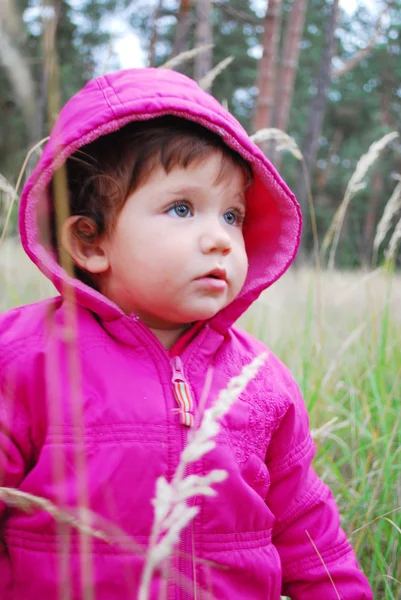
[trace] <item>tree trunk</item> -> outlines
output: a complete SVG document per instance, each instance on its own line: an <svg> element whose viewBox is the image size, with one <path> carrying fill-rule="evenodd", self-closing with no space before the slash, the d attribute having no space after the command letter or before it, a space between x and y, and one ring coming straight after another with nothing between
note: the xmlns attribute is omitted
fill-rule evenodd
<svg viewBox="0 0 401 600"><path fill-rule="evenodd" d="M189 49L189 37L192 23L191 4L191 0L181 0L180 8L175 32L175 36L172 54L172 56L176 56Z"/></svg>
<svg viewBox="0 0 401 600"><path fill-rule="evenodd" d="M327 165L326 169L320 171L318 176L316 180L318 194L321 194L325 189L332 171L333 169L333 160L335 156L339 156L341 147L344 137L344 133L343 129L338 128L335 129L330 147L326 161L327 161ZM316 202L318 205L318 195L316 198Z"/></svg>
<svg viewBox="0 0 401 600"><path fill-rule="evenodd" d="M197 22L195 34L195 43L196 47L212 44L213 42L212 25L211 20L212 4L211 0L196 0L196 8ZM195 56L194 73L194 77L196 81L200 81L212 68L213 60L212 48L211 48Z"/></svg>
<svg viewBox="0 0 401 600"><path fill-rule="evenodd" d="M263 54L258 66L257 81L257 85L259 92L256 103L253 119L253 128L254 132L271 126L273 106L274 106L276 77L278 50L280 35L282 8L282 0L269 0L268 7L265 18L263 41Z"/></svg>
<svg viewBox="0 0 401 600"><path fill-rule="evenodd" d="M322 131L328 90L331 77L331 73L332 69L331 64L335 46L335 39L334 35L338 17L338 10L339 0L333 0L331 12L326 27L326 43L320 64L319 71L316 83L316 93L312 101L310 111L307 132L302 146L302 150L309 179L311 181L314 170L318 147L318 141ZM308 214L307 197L307 190L303 173L302 164L298 169L297 182L295 188L295 192L303 214ZM301 243L299 258L301 261L304 257L304 246L305 234ZM307 224L306 218L303 223ZM307 228L305 225L304 234Z"/></svg>
<svg viewBox="0 0 401 600"><path fill-rule="evenodd" d="M287 132L289 118L292 101L295 82L299 59L300 44L303 33L308 0L294 0L289 14L285 30L278 77L278 82L276 89L274 108L274 126L283 131ZM281 153L275 153L273 161L278 169L281 162Z"/></svg>
<svg viewBox="0 0 401 600"><path fill-rule="evenodd" d="M150 39L148 57L148 63L149 67L153 67L154 65L155 52L155 48L157 40L157 22L159 18L161 12L162 6L162 0L159 0L157 5L153 14L153 18L152 22Z"/></svg>
<svg viewBox="0 0 401 600"><path fill-rule="evenodd" d="M29 143L36 142L38 138L39 131L37 117L37 95L35 83L31 71L29 61L22 53L19 48L23 37L23 30L21 18L18 14L14 4L5 0L0 0L0 7L1 16L0 23L0 63L4 68L6 72L14 94L15 100L21 111L29 138Z"/></svg>

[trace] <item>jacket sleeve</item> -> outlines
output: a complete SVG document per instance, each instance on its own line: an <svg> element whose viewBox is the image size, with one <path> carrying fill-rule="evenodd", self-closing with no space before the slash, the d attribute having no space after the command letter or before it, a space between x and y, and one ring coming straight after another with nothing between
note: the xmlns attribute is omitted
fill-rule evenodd
<svg viewBox="0 0 401 600"><path fill-rule="evenodd" d="M329 488L318 478L311 465L312 459L315 453L315 447L310 434L308 415L299 389L292 377L288 375L287 388L290 392L290 398L280 424L273 437L269 446L266 463L270 473L271 485L266 502L276 518L273 530L273 542L280 556L283 573L282 594L295 600L372 600L372 594L368 581L359 568L355 555L340 525L337 506Z"/></svg>
<svg viewBox="0 0 401 600"><path fill-rule="evenodd" d="M32 453L31 448L29 419L24 404L23 394L21 390L21 381L23 377L22 368L18 360L9 362L4 360L5 353L0 352L0 487L18 488L29 468ZM0 525L6 507L0 498Z"/></svg>

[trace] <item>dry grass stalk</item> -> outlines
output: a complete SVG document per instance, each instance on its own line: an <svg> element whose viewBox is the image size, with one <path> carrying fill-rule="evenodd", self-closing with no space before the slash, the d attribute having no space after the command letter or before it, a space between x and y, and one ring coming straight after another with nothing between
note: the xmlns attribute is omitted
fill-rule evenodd
<svg viewBox="0 0 401 600"><path fill-rule="evenodd" d="M4 176L0 174L0 191L4 192L4 193L9 197L10 201L17 201L18 199L18 195L15 190L15 189L12 185Z"/></svg>
<svg viewBox="0 0 401 600"><path fill-rule="evenodd" d="M155 510L155 516L146 560L142 574L138 600L148 600L151 581L155 570L170 556L179 539L181 532L191 521L199 511L199 507L187 505L187 500L199 495L210 496L216 495L216 491L211 486L226 479L227 471L216 469L204 476L190 475L185 478L185 470L188 465L198 460L214 448L216 444L214 440L220 429L219 421L230 409L248 383L255 375L266 359L266 353L255 358L253 362L243 368L239 376L233 378L225 389L221 391L215 403L205 411L199 427L194 433L187 446L183 451L177 469L170 485L164 477L159 477L156 483L156 494L152 502Z"/></svg>
<svg viewBox="0 0 401 600"><path fill-rule="evenodd" d="M56 522L67 524L77 530L86 534L104 541L110 544L110 540L104 532L90 526L88 523L93 518L90 511L81 512L82 521L73 515L61 510L48 500L44 498L29 494L12 488L0 487L0 498L5 504L19 509L28 514L36 510L43 510L52 516Z"/></svg>
<svg viewBox="0 0 401 600"><path fill-rule="evenodd" d="M314 252L317 274L316 296L317 302L317 316L319 332L319 340L321 346L322 332L322 318L320 273L321 271L318 233L316 216L308 170L305 163L304 157L294 138L290 136L285 132L276 128L266 128L258 131L250 137L258 145L273 140L276 142L276 152L288 151L298 160L302 162L302 169L306 188L311 221L314 245Z"/></svg>
<svg viewBox="0 0 401 600"><path fill-rule="evenodd" d="M399 137L399 133L394 131L386 135L371 145L367 153L362 156L357 165L356 169L349 182L342 202L335 214L331 224L324 238L321 250L324 255L331 243L331 248L328 266L333 270L334 264L335 256L344 219L348 207L352 198L357 192L366 187L366 182L363 181L370 168L378 158L387 145Z"/></svg>
<svg viewBox="0 0 401 600"><path fill-rule="evenodd" d="M61 509L45 498L37 496L12 488L0 487L0 500L10 507L16 508L28 514L41 510L50 514L57 523L68 525L73 529L83 532L90 536L103 541L109 545L118 546L138 555L145 555L146 551L144 547L138 543L117 526L115 524L104 519L87 509L79 508L79 518L74 514ZM209 560L195 558L196 562L211 567L224 569L225 567ZM99 527L93 527L88 523L99 523ZM188 554L182 553L181 556L188 558Z"/></svg>
<svg viewBox="0 0 401 600"><path fill-rule="evenodd" d="M378 250L386 236L391 226L392 219L401 209L401 176L397 174L396 178L399 182L396 186L389 200L386 205L381 219L377 227L376 234L373 245L374 251L374 263L376 263Z"/></svg>
<svg viewBox="0 0 401 600"><path fill-rule="evenodd" d="M304 159L302 153L294 139L282 130L275 128L266 128L259 130L250 137L254 142L259 145L265 142L273 140L277 143L276 150L279 152L287 150L298 160Z"/></svg>
<svg viewBox="0 0 401 600"><path fill-rule="evenodd" d="M348 420L343 421L339 423L338 421L338 417L334 417L320 427L316 429L311 429L311 435L313 439L316 443L323 443L327 439L333 437L333 432L341 430L350 426Z"/></svg>
<svg viewBox="0 0 401 600"><path fill-rule="evenodd" d="M362 324L357 328L353 331L347 337L342 344L337 354L331 363L322 381L321 385L322 389L326 386L331 379L337 368L340 363L340 360L343 355L360 337L366 328L366 324Z"/></svg>
<svg viewBox="0 0 401 600"><path fill-rule="evenodd" d="M2 233L0 239L0 248L6 235L14 204L19 199L18 193L26 168L33 153L37 151L44 142L48 141L49 137L45 137L38 142L30 149L25 158L19 174L12 198L10 203Z"/></svg>
<svg viewBox="0 0 401 600"><path fill-rule="evenodd" d="M394 258L395 257L398 245L401 239L401 218L396 226L392 236L390 240L388 248L385 255L386 256L386 260L390 260Z"/></svg>
<svg viewBox="0 0 401 600"><path fill-rule="evenodd" d="M199 82L199 86L204 90L210 89L214 81L218 75L222 72L233 62L234 58L233 56L229 56L221 61L202 78Z"/></svg>
<svg viewBox="0 0 401 600"><path fill-rule="evenodd" d="M78 508L78 515L59 508L47 499L42 497L37 496L12 488L0 487L0 501L4 502L7 506L17 508L27 514L31 514L35 511L44 511L51 515L57 523L67 525L81 533L103 541L107 544L120 547L134 554L141 555L145 555L146 551L144 547L138 543L131 537L114 523L107 520L89 510L82 507ZM202 561L197 561L212 565L211 561ZM90 524L97 523L96 527Z"/></svg>
<svg viewBox="0 0 401 600"><path fill-rule="evenodd" d="M175 56L159 67L160 68L169 69L173 69L184 62L193 58L199 54L206 51L215 46L212 44L207 44L209 45L200 46L196 48L180 53L179 55Z"/></svg>
<svg viewBox="0 0 401 600"><path fill-rule="evenodd" d="M307 530L305 530L305 532L310 541L320 560L325 570L330 581L337 596L338 600L341 600L341 598L336 587L332 577L325 563L323 558L320 553L317 547L312 538Z"/></svg>
<svg viewBox="0 0 401 600"><path fill-rule="evenodd" d="M360 527L354 530L351 535L353 535L361 531L375 523L380 520L384 518L394 514L400 511L401 511L401 506L398 507L382 515L380 515L371 520Z"/></svg>

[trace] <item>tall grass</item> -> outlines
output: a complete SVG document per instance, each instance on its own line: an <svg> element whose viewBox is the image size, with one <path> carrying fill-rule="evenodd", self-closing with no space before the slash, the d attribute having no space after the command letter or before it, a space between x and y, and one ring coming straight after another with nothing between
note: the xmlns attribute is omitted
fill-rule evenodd
<svg viewBox="0 0 401 600"><path fill-rule="evenodd" d="M315 271L302 269L291 271L262 295L258 302L240 319L240 325L265 342L292 370L300 384L309 410L313 432L318 448L314 466L319 474L331 487L339 505L343 526L372 585L375 599L398 600L401 596L401 311L401 277L380 269L367 273L322 272L318 283ZM0 297L0 311L21 303L31 302L53 293L50 284L35 271L15 241L7 241L0 251L0 289L5 290ZM321 315L320 320L315 319L318 305Z"/></svg>
<svg viewBox="0 0 401 600"><path fill-rule="evenodd" d="M253 334L263 340L291 367L301 386L308 407L318 449L314 465L318 473L331 487L339 505L343 526L373 587L375 599L398 600L401 596L401 359L401 278L378 270L371 273L324 273L320 287L321 293L322 327L320 331L316 321L316 281L314 271L290 272L259 300L257 304L241 319L241 324Z"/></svg>

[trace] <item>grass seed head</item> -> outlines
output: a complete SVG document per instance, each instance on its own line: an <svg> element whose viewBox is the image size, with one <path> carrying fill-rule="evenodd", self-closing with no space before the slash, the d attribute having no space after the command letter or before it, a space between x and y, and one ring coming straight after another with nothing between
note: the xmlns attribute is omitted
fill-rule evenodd
<svg viewBox="0 0 401 600"><path fill-rule="evenodd" d="M399 175L396 177L399 181L385 207L382 217L379 222L377 228L373 246L376 257L378 250L384 240L391 226L393 218L401 209L401 176Z"/></svg>
<svg viewBox="0 0 401 600"><path fill-rule="evenodd" d="M251 138L255 143L259 145L268 141L276 141L276 150L280 152L285 151L289 152L298 160L303 160L303 155L294 138L293 138L283 131L276 128L265 128L258 131L251 136Z"/></svg>

